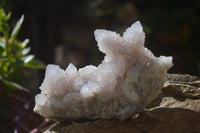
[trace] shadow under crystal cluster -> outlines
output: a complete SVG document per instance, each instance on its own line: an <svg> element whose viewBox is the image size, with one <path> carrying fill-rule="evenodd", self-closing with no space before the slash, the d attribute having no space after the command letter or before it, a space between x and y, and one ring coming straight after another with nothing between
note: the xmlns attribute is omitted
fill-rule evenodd
<svg viewBox="0 0 200 133"><path fill-rule="evenodd" d="M136 22L123 33L123 37L115 32L104 30L97 30L94 32L95 38L98 43L99 50L105 54L105 57L101 64L96 67L91 65L78 69L71 63L65 70L56 65L48 65L43 83L40 87L41 93L35 96L36 105L35 106L34 111L47 118L54 119L66 119L70 120L87 119L94 119L99 118L106 119L115 118L123 120L131 117L144 109L144 107L157 97L166 79L167 70L172 66L172 57L164 57L166 56L155 57L151 51L144 47L145 34L141 25L140 22Z"/></svg>

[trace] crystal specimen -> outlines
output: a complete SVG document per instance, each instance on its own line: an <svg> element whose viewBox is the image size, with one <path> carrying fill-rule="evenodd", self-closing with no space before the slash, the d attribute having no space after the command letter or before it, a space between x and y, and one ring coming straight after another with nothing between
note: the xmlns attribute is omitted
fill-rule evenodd
<svg viewBox="0 0 200 133"><path fill-rule="evenodd" d="M99 118L106 119L115 118L123 120L131 117L144 109L144 107L157 97L165 81L167 71L172 65L172 57L161 56L157 58L151 52L151 51L144 47L144 43L145 35L142 27L139 21L137 21L123 33L122 37L115 32L104 30L97 30L94 32L95 38L98 43L99 50L105 53L105 57L101 64L96 67L91 65L85 67L78 70L73 64L69 64L66 70L61 69L58 65L48 65L43 83L40 87L41 91L41 94L36 95L35 100L36 103L34 111L47 118L54 119L66 119L70 120L87 119L94 119Z"/></svg>

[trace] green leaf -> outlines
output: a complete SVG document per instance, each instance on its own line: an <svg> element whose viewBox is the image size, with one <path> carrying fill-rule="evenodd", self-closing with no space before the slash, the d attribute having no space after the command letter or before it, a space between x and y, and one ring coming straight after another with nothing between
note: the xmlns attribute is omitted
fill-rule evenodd
<svg viewBox="0 0 200 133"><path fill-rule="evenodd" d="M23 57L22 56L22 61L23 59L24 63L28 63L30 61L34 58L34 55L28 55Z"/></svg>
<svg viewBox="0 0 200 133"><path fill-rule="evenodd" d="M3 10L1 8L0 10L0 21L2 21L3 17L4 19L5 14Z"/></svg>
<svg viewBox="0 0 200 133"><path fill-rule="evenodd" d="M5 43L0 42L0 48L1 46L4 50L5 48Z"/></svg>
<svg viewBox="0 0 200 133"><path fill-rule="evenodd" d="M18 59L16 59L15 62L11 63L13 69L14 68L16 70L15 68L18 67L19 67L23 66L24 62Z"/></svg>
<svg viewBox="0 0 200 133"><path fill-rule="evenodd" d="M10 42L11 42L15 39L18 34L24 19L24 15L22 15L16 24L13 30L11 35Z"/></svg>
<svg viewBox="0 0 200 133"><path fill-rule="evenodd" d="M13 43L12 50L12 54L14 54L21 53L21 49L19 45L17 43ZM15 58L16 58L16 57L15 56Z"/></svg>
<svg viewBox="0 0 200 133"><path fill-rule="evenodd" d="M6 22L10 19L11 15L11 13L10 13L5 17L6 21Z"/></svg>
<svg viewBox="0 0 200 133"><path fill-rule="evenodd" d="M1 76L7 77L8 75L8 66L6 65L4 65L1 69L0 71L2 75L0 75Z"/></svg>
<svg viewBox="0 0 200 133"><path fill-rule="evenodd" d="M40 61L36 60L32 60L27 63L23 65L25 66L23 67L34 69L45 69L45 65Z"/></svg>
<svg viewBox="0 0 200 133"><path fill-rule="evenodd" d="M5 79L0 76L0 81L2 81L5 86L13 90L22 90L27 92L31 92L29 90L22 86L14 82L10 81L9 81Z"/></svg>
<svg viewBox="0 0 200 133"><path fill-rule="evenodd" d="M25 39L22 43L22 47L25 48L29 42L29 39Z"/></svg>
<svg viewBox="0 0 200 133"><path fill-rule="evenodd" d="M15 56L8 56L8 63L12 63L16 61L16 60Z"/></svg>
<svg viewBox="0 0 200 133"><path fill-rule="evenodd" d="M29 46L28 48L24 48L22 51L22 55L26 55L30 52L31 48Z"/></svg>

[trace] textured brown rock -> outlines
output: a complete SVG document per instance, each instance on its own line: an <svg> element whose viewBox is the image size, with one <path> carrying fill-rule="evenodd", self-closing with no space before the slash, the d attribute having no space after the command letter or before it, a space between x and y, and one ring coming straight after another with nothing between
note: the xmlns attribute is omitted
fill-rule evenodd
<svg viewBox="0 0 200 133"><path fill-rule="evenodd" d="M169 74L168 77L169 81L165 83L165 87L162 89L165 91L170 92L174 94L188 98L200 98L200 78L196 76L184 75L173 74Z"/></svg>
<svg viewBox="0 0 200 133"><path fill-rule="evenodd" d="M99 119L94 121L82 122L58 122L48 128L44 133L134 133L161 133L159 132L166 133L200 133L200 100L198 96L199 94L199 78L186 75L170 75L168 85L163 88L163 92L159 95L161 96L155 100L148 106L146 110L129 120L124 121L114 120L103 120ZM173 88L173 83L175 82L180 85ZM190 91L190 89L195 87L195 91ZM183 91L186 87L189 91Z"/></svg>

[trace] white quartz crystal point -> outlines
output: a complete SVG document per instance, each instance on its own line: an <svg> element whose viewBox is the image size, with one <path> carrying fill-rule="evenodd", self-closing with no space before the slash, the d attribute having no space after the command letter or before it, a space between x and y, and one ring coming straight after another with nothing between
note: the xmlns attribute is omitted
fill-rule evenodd
<svg viewBox="0 0 200 133"><path fill-rule="evenodd" d="M127 28L123 35L123 39L130 43L130 44L135 43L137 45L145 46L144 45L145 35L143 31L143 28L140 22L138 21L134 23L134 25L133 23L131 27Z"/></svg>
<svg viewBox="0 0 200 133"><path fill-rule="evenodd" d="M139 21L135 23L124 32L122 37L115 32L104 30L97 30L94 32L96 40L98 44L99 50L105 53L105 57L101 64L98 67L90 65L78 70L73 64L69 64L66 70L61 69L58 65L48 65L43 83L40 87L41 91L35 98L36 105L35 106L34 111L45 117L52 119L61 119L76 120L84 118L85 119L93 119L100 118L105 119L116 118L122 120L129 118L144 109L144 107L157 97L165 81L167 70L172 67L172 57L164 57L166 56L155 57L151 51L144 47L144 43L145 35L142 26Z"/></svg>

